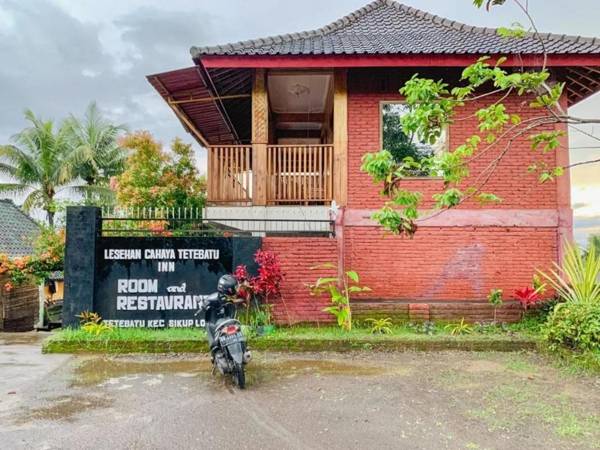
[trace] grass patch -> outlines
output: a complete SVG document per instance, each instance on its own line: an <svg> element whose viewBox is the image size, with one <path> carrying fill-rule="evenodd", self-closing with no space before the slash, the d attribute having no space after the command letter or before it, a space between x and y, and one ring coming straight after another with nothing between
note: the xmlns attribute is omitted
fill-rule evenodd
<svg viewBox="0 0 600 450"><path fill-rule="evenodd" d="M78 353L82 352L125 353L192 352L202 352L207 350L205 331L197 329L176 328L159 330L136 328L117 328L99 335L86 332L81 329L67 329L58 330L44 342L42 350L46 353Z"/></svg>
<svg viewBox="0 0 600 450"><path fill-rule="evenodd" d="M536 373L536 367L529 362L521 355L516 354L510 358L506 365L507 369L511 370L515 372L526 373Z"/></svg>
<svg viewBox="0 0 600 450"><path fill-rule="evenodd" d="M546 316L539 314L533 315L526 315L523 319L518 322L508 324L504 325L505 331L531 336L539 336L542 327L546 320Z"/></svg>
<svg viewBox="0 0 600 450"><path fill-rule="evenodd" d="M446 350L497 351L530 350L536 347L538 341L524 334L502 332L481 334L477 333L455 336L441 328L431 335L417 333L411 326L393 326L391 334L371 334L370 330L365 328L355 328L349 332L345 332L335 327L313 327L301 326L276 329L273 334L266 336L248 336L251 348L257 350L304 351L399 350L422 350L427 351ZM162 330L142 329L128 329L122 328L97 335L86 332L80 329L67 329L58 331L44 342L43 351L48 353L95 352L117 353L188 352L206 352L207 348L204 330L194 329L166 329Z"/></svg>
<svg viewBox="0 0 600 450"><path fill-rule="evenodd" d="M573 375L596 375L600 374L600 351L596 350L597 351L576 352L566 349L555 351L551 351L543 347L544 349L544 353L553 363L556 366L567 373Z"/></svg>
<svg viewBox="0 0 600 450"><path fill-rule="evenodd" d="M485 395L483 408L471 411L471 415L486 422L491 429L499 429L508 430L517 429L521 424L529 421L542 423L547 426L558 436L567 438L594 439L599 438L600 419L598 415L585 414L573 406L573 402L558 395L550 395L527 385L517 385L508 383L494 387Z"/></svg>
<svg viewBox="0 0 600 450"><path fill-rule="evenodd" d="M97 335L92 334L79 329L66 328L57 332L55 336L60 336L60 339L67 342L72 341L78 342L83 341L111 340L116 341L145 341L150 339L155 340L169 341L184 340L201 340L205 339L205 334L204 330L188 328L175 328L157 329L135 328L115 328L108 332Z"/></svg>

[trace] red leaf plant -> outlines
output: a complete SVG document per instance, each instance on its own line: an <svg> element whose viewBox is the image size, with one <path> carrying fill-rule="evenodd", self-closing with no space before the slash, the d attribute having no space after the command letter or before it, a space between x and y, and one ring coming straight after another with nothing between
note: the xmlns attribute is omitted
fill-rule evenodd
<svg viewBox="0 0 600 450"><path fill-rule="evenodd" d="M268 251L259 250L255 253L255 262L259 265L258 276L254 278L254 287L257 294L264 296L266 302L270 298L275 299L281 296L280 286L284 276L279 259L275 253Z"/></svg>
<svg viewBox="0 0 600 450"><path fill-rule="evenodd" d="M535 289L529 286L519 289L515 290L515 296L525 311L535 304L543 300L538 289Z"/></svg>
<svg viewBox="0 0 600 450"><path fill-rule="evenodd" d="M240 265L236 267L233 275L236 279L238 283L238 288L237 295L241 298L248 304L254 292L254 289L251 282L251 278L248 273L246 265Z"/></svg>
<svg viewBox="0 0 600 450"><path fill-rule="evenodd" d="M237 266L233 274L239 284L237 295L244 300L247 308L250 306L252 299L260 299L261 303L268 304L274 300L281 298L281 284L285 275L283 272L280 261L276 254L270 251L264 251L259 249L254 256L255 261L258 265L258 275L253 277L249 274L246 265L241 265Z"/></svg>
<svg viewBox="0 0 600 450"><path fill-rule="evenodd" d="M265 302L281 297L281 286L284 276L279 259L273 252L260 250L255 253L255 260L258 265L258 275L254 277L250 276L245 265L239 265L235 270L233 274L239 284L238 295L246 300L254 294L260 296Z"/></svg>

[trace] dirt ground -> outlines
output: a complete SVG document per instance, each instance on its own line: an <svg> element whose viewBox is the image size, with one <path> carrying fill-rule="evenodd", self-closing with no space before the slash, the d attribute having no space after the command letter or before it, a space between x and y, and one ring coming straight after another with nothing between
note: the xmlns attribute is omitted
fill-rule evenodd
<svg viewBox="0 0 600 450"><path fill-rule="evenodd" d="M526 353L409 353L297 354L258 353L248 368L248 388L241 392L226 379L211 375L208 359L196 355L128 356L119 357L40 355L37 337L14 339L0 336L0 448L15 449L177 449L181 448L316 449L378 448L425 449L577 449L600 448L600 378L571 376L551 366L542 356Z"/></svg>

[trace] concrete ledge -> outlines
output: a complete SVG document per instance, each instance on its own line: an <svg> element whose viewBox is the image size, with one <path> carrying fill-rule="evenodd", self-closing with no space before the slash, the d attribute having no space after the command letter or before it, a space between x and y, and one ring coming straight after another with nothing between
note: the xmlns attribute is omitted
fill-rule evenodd
<svg viewBox="0 0 600 450"><path fill-rule="evenodd" d="M249 344L251 350L266 351L310 352L327 351L343 352L360 350L373 351L444 351L449 350L472 351L518 351L535 350L538 346L538 340L530 337L496 336L453 336L441 335L425 336L416 335L411 337L401 336L382 336L339 338L315 338L261 337L250 339ZM126 353L203 353L209 351L204 338L180 340L139 340L135 341L115 340L104 338L77 341L61 339L59 335L48 338L44 341L42 349L43 353L107 353L111 354Z"/></svg>
<svg viewBox="0 0 600 450"><path fill-rule="evenodd" d="M205 218L221 225L244 231L256 230L256 221L286 221L289 228L282 231L299 232L330 232L330 227L328 222L330 218L328 206L302 206L207 206L205 213ZM265 222L262 226L266 232L280 232L282 224L277 222ZM323 221L323 223L313 222L306 222L311 221Z"/></svg>
<svg viewBox="0 0 600 450"><path fill-rule="evenodd" d="M424 218L417 220L419 228L434 227L520 227L555 228L559 226L559 212L555 209L480 209L449 209L440 214L427 218L429 211L419 211ZM344 226L379 226L376 222L371 219L372 214L378 210L364 209L347 209L344 214Z"/></svg>
<svg viewBox="0 0 600 450"><path fill-rule="evenodd" d="M486 301L428 301L381 299L355 299L351 300L353 318L360 321L369 318L391 318L393 323L402 323L408 321L418 321L455 322L463 319L467 322L472 323L482 321L489 321L494 319L494 307ZM496 311L496 320L509 323L518 322L522 317L522 309L518 301L506 300Z"/></svg>

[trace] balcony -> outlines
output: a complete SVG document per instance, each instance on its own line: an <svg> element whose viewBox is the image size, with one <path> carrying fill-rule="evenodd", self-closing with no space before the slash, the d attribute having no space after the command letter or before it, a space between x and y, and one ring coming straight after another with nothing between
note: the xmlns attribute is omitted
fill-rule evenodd
<svg viewBox="0 0 600 450"><path fill-rule="evenodd" d="M208 203L215 205L244 206L253 204L253 193L261 190L265 192L267 205L329 205L333 199L334 168L334 146L330 144L311 144L309 145L262 145L258 146L242 145L209 146L208 151ZM258 155L262 150L267 155Z"/></svg>

